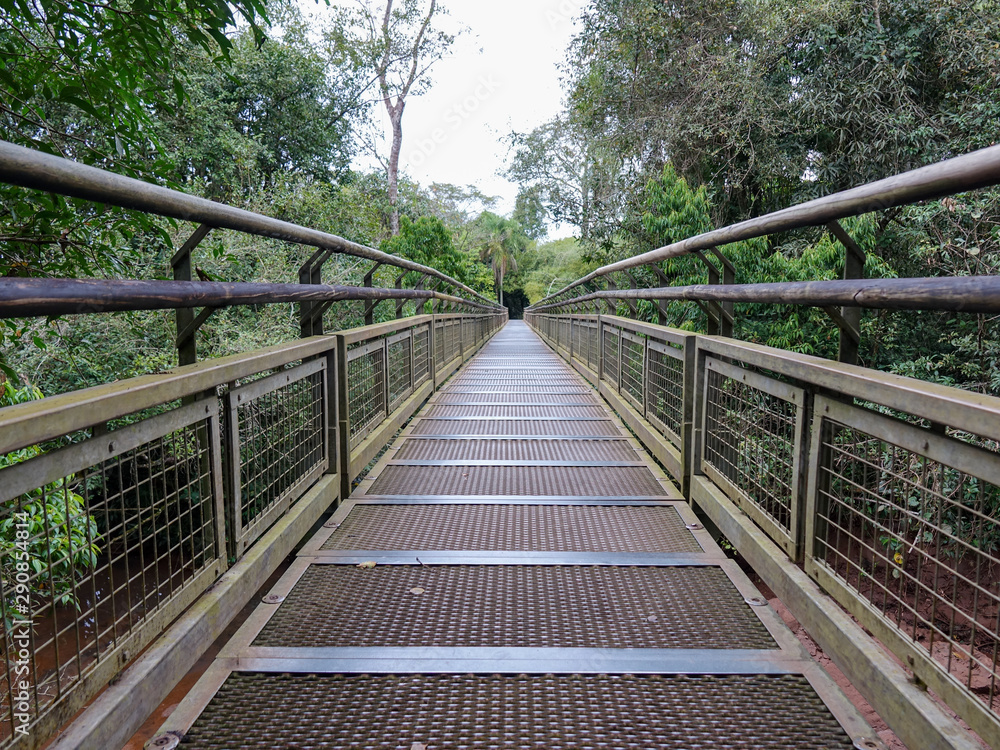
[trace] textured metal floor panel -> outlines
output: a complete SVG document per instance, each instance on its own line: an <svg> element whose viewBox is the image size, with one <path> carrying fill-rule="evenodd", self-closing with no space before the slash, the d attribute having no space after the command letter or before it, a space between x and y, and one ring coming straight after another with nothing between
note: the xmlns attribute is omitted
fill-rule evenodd
<svg viewBox="0 0 1000 750"><path fill-rule="evenodd" d="M230 676L183 740L183 747L204 750L227 750L293 748L359 748L385 750L472 748L502 748L560 750L603 748L613 750L720 749L760 747L783 750L849 750L854 745L804 678L793 676L724 676L720 677L600 675L302 675L237 673Z"/></svg>
<svg viewBox="0 0 1000 750"><path fill-rule="evenodd" d="M428 418L437 417L463 417L474 416L478 417L531 418L535 419L548 417L569 418L607 418L607 413L599 405L587 406L530 406L508 405L483 405L477 404L472 406L456 405L429 405L421 415Z"/></svg>
<svg viewBox="0 0 1000 750"><path fill-rule="evenodd" d="M321 548L327 550L470 550L694 553L703 551L673 507L494 505L435 505L393 506L356 506Z"/></svg>
<svg viewBox="0 0 1000 750"><path fill-rule="evenodd" d="M338 565L311 565L255 640L253 646L282 647L416 646L743 649L774 649L777 645L720 567L379 566L370 570Z"/></svg>
<svg viewBox="0 0 1000 750"><path fill-rule="evenodd" d="M495 404L513 403L518 404L533 404L537 403L550 404L573 404L598 403L595 397L590 394L582 392L581 393L534 394L529 395L509 392L499 393L480 392L474 393L444 392L439 397L437 403L442 405L451 404L470 404L474 403Z"/></svg>
<svg viewBox="0 0 1000 750"><path fill-rule="evenodd" d="M623 496L667 496L665 492L648 468L642 467L436 466L393 466L384 468L370 489L372 495L525 495L606 497Z"/></svg>
<svg viewBox="0 0 1000 750"><path fill-rule="evenodd" d="M579 378L570 375L560 376L531 375L526 373L519 374L513 371L508 375L492 373L484 374L468 373L454 377L454 384L495 385L522 384L555 385L553 384L579 385Z"/></svg>
<svg viewBox="0 0 1000 750"><path fill-rule="evenodd" d="M461 383L445 385L440 392L448 395L460 393L469 396L476 394L480 394L484 397L506 395L512 395L522 399L525 395L540 396L547 394L563 393L589 395L593 393L592 388L580 387L578 382L571 385L526 385L492 386L484 388L479 388Z"/></svg>
<svg viewBox="0 0 1000 750"><path fill-rule="evenodd" d="M475 440L420 439L403 441L394 459L401 460L556 460L589 461L635 461L639 457L626 440L511 440L507 439Z"/></svg>
<svg viewBox="0 0 1000 750"><path fill-rule="evenodd" d="M620 432L613 422L609 420L580 422L576 421L517 420L487 420L447 419L425 420L421 419L415 424L412 435L522 435L526 436L539 435L570 436L619 436Z"/></svg>
<svg viewBox="0 0 1000 750"><path fill-rule="evenodd" d="M541 360L511 356L509 357L491 358L482 362L478 357L464 369L462 373L483 373L506 372L523 374L528 373L536 375L543 373L550 373L560 376L566 376L565 366L561 361L554 359Z"/></svg>

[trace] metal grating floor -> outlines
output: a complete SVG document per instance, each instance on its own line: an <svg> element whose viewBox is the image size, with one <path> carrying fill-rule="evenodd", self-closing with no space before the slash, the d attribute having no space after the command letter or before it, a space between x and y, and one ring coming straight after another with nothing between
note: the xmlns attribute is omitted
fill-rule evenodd
<svg viewBox="0 0 1000 750"><path fill-rule="evenodd" d="M428 505L360 505L355 507L323 546L324 550L474 550L685 553L700 552L701 548L674 508L633 506L485 505Z"/></svg>
<svg viewBox="0 0 1000 750"><path fill-rule="evenodd" d="M387 566L368 569L339 565L309 566L252 645L265 647L470 646L626 648L773 649L777 645L725 573L718 567L505 566Z"/></svg>
<svg viewBox="0 0 1000 750"><path fill-rule="evenodd" d="M165 745L207 749L340 748L423 750L498 748L556 750L761 747L803 750L847 750L871 730L819 670L775 614L744 595L755 588L707 535L686 503L641 500L681 497L583 380L521 323L510 323L447 381L315 538L164 726Z"/></svg>
<svg viewBox="0 0 1000 750"><path fill-rule="evenodd" d="M451 383L442 387L441 394L450 394L461 393L467 395L474 393L495 395L500 394L533 394L540 395L566 393L589 395L593 393L591 389L579 386L579 382L565 385L537 385L521 384L517 382L502 386L488 386L484 387Z"/></svg>
<svg viewBox="0 0 1000 750"><path fill-rule="evenodd" d="M519 496L532 495L586 497L601 496L667 496L647 467L485 466L388 466L383 469L369 491L377 495L502 495Z"/></svg>
<svg viewBox="0 0 1000 750"><path fill-rule="evenodd" d="M291 748L358 748L388 750L467 748L503 748L559 750L609 749L676 750L696 748L743 749L753 746L784 750L811 748L850 750L854 745L806 680L796 676L723 676L719 677L602 675L375 675L249 674L231 675L184 739L183 746L196 750L227 750Z"/></svg>
<svg viewBox="0 0 1000 750"><path fill-rule="evenodd" d="M637 454L626 440L521 440L501 439L487 440L426 439L422 440L406 440L395 456L395 460L490 460L501 461L524 460L611 461L636 461Z"/></svg>
<svg viewBox="0 0 1000 750"><path fill-rule="evenodd" d="M567 393L563 392L546 394L539 393L525 394L514 392L499 393L483 392L474 393L449 391L441 394L438 399L437 404L468 404L472 403L497 404L513 403L526 405L557 404L569 404L573 405L593 403L598 403L592 395L583 392L573 393Z"/></svg>
<svg viewBox="0 0 1000 750"><path fill-rule="evenodd" d="M413 430L413 435L501 435L534 436L540 435L553 436L602 436L617 437L621 434L613 422L609 420L583 422L566 420L557 421L504 419L500 420L454 419L419 419Z"/></svg>
<svg viewBox="0 0 1000 750"><path fill-rule="evenodd" d="M535 406L478 404L472 405L454 405L444 404L427 407L423 415L428 418L441 417L501 417L510 419L521 418L541 419L539 418L606 419L608 414L598 405L588 406Z"/></svg>

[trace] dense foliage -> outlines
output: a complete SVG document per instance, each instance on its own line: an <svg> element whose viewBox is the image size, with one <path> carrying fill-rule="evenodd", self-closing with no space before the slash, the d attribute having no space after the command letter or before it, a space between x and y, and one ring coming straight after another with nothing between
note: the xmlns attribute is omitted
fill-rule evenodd
<svg viewBox="0 0 1000 750"><path fill-rule="evenodd" d="M591 0L581 15L580 29L567 55L565 69L567 105L561 116L531 132L511 134L513 153L508 172L526 195L536 196L551 219L574 223L582 240L585 257L602 263L633 255L693 234L1000 142L1000 4L993 0L832 0L687 0L666 4L652 0ZM876 213L850 225L849 231L869 255L868 276L995 275L1000 269L1000 192L982 191L932 203ZM880 313L864 316L862 359L868 365L998 393L1000 325L986 316ZM727 248L740 283L835 278L842 274L844 248L820 231L804 231ZM738 310L738 337L835 357L836 330L820 311L798 308L745 308ZM677 283L705 283L705 269L692 259L674 259L662 267ZM675 324L704 329L704 315L691 305L671 305Z"/></svg>
<svg viewBox="0 0 1000 750"><path fill-rule="evenodd" d="M0 138L347 237L375 248L389 238L393 214L384 173L358 173L350 169L351 157L365 146L374 90L372 76L340 9L328 8L316 18L306 19L296 4L281 1L192 6L153 0L142 8L117 4L70 3L0 4L0 47L11 53L0 80L6 88L0 104ZM170 278L170 257L195 227L125 211L1 185L0 276ZM46 393L56 393L167 368L174 364L172 313L137 313L46 321L6 321L0 328L0 376L39 384ZM400 176L398 207L410 236L389 250L437 267L483 291L492 291L492 274L480 260L473 220L494 201L474 188L435 184L426 190ZM293 282L310 249L216 230L194 251L198 277L217 280ZM293 338L299 331L295 312L290 305L216 312L198 336L201 355L220 355ZM324 281L361 284L369 265L351 258L333 258L324 269ZM361 305L338 305L330 312L332 328L360 323ZM374 283L393 287L394 271L382 267ZM382 304L375 316L392 316L392 305ZM233 25L237 15L250 23Z"/></svg>
<svg viewBox="0 0 1000 750"><path fill-rule="evenodd" d="M11 62L2 72L1 137L348 237L438 267L483 292L539 299L600 263L638 253L707 229L994 143L1000 138L1000 17L997 0L806 0L689 0L668 4L647 0L589 0L565 62L566 107L558 117L531 132L512 134L509 175L521 185L512 218L497 215L495 201L472 186L414 185L400 174L394 207L389 175L351 171L351 159L369 141L370 115L379 104L378 64L391 45L379 37L380 6L360 12L331 7L316 21L283 0L188 5L155 0L136 4L0 0L0 47ZM103 207L2 186L0 271L3 275L169 277L169 257L193 228ZM163 368L173 364L171 314L140 313L67 321L11 321L2 328L0 367L53 393ZM1000 196L993 190L847 221L848 230L869 255L868 276L996 274L1000 260ZM1000 393L998 323L983 316L876 314L864 318L863 363ZM736 264L739 282L836 278L842 273L843 249L824 232L805 231L723 248ZM194 254L202 278L294 282L306 248L214 231ZM739 307L737 336L832 357L837 332L821 310ZM203 355L221 354L296 336L295 310L282 307L216 312L198 337ZM407 2L389 9L397 48L429 13L426 4ZM335 257L323 271L328 282L361 283L370 264ZM707 281L704 266L683 257L662 265L675 284ZM672 323L703 330L705 316L695 305L671 304ZM331 311L330 327L358 324L364 307L340 304ZM575 226L579 240L539 244L557 222ZM437 59L451 39L433 31L427 60ZM374 283L393 286L396 273L382 267ZM364 19L377 21L362 45ZM409 66L390 73L405 83Z"/></svg>

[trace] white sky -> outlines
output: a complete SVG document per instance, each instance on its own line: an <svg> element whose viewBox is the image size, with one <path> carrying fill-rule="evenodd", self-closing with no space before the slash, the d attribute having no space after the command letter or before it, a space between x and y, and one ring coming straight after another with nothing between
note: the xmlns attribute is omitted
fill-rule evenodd
<svg viewBox="0 0 1000 750"><path fill-rule="evenodd" d="M478 186L485 194L501 196L500 213L512 212L517 187L497 174L503 169L508 150L502 139L513 130L524 132L554 117L560 109L561 93L558 68L575 28L574 22L587 0L441 0L450 14L441 21L442 29L462 25L471 29L456 40L450 56L438 62L432 70L433 86L427 94L408 100L403 119L403 142L400 161L400 171L427 187L433 182ZM373 110L386 131L390 127L381 103Z"/></svg>

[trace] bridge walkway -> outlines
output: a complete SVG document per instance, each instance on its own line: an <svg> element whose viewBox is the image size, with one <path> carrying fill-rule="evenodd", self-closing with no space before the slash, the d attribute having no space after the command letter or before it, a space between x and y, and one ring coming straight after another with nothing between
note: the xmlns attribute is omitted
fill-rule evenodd
<svg viewBox="0 0 1000 750"><path fill-rule="evenodd" d="M453 748L873 748L870 729L757 592L738 566L723 554L670 481L590 387L522 323L512 321L424 406L353 494L301 551L296 560L162 729L192 748L384 748L418 750Z"/></svg>

